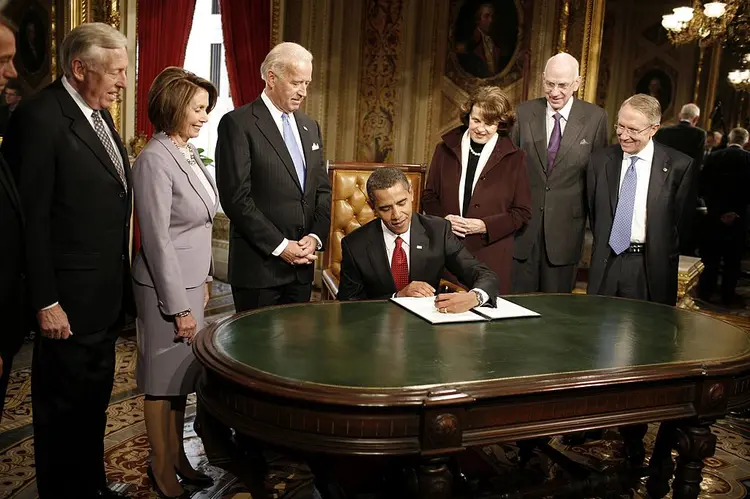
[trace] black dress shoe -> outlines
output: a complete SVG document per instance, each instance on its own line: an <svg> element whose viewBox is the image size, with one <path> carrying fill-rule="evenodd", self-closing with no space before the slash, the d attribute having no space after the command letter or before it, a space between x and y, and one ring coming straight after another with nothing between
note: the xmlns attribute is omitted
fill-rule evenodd
<svg viewBox="0 0 750 499"><path fill-rule="evenodd" d="M151 482L152 488L160 498L167 499L190 499L191 493L186 490L182 490L184 492L177 496L168 496L162 492L157 483L150 465L147 465L147 474Z"/></svg>
<svg viewBox="0 0 750 499"><path fill-rule="evenodd" d="M183 484L203 489L210 487L214 484L214 480L209 476L202 474L198 477L194 478L189 478L184 475L177 469L175 469L177 475L180 479Z"/></svg>

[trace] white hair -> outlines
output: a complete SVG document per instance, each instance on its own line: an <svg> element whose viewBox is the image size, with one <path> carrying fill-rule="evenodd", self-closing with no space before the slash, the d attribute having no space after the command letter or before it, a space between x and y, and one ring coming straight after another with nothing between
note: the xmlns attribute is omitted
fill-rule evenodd
<svg viewBox="0 0 750 499"><path fill-rule="evenodd" d="M750 136L750 134L747 129L739 127L733 129L729 132L728 139L728 144L736 144L742 146L747 143Z"/></svg>
<svg viewBox="0 0 750 499"><path fill-rule="evenodd" d="M570 68L575 74L576 79L579 75L579 69L580 71L579 63L576 58L569 54L564 52L561 52L549 58L545 65L544 73L547 73L550 65L557 65Z"/></svg>
<svg viewBox="0 0 750 499"><path fill-rule="evenodd" d="M686 119L691 120L700 117L700 108L696 104L692 103L687 104L683 105L678 116L682 119Z"/></svg>
<svg viewBox="0 0 750 499"><path fill-rule="evenodd" d="M103 49L119 49L127 47L127 40L126 36L108 24L98 23L85 23L75 28L66 35L60 47L60 61L63 72L67 78L71 78L73 74L73 62L76 58L90 65L96 65L102 63Z"/></svg>
<svg viewBox="0 0 750 499"><path fill-rule="evenodd" d="M266 57L261 66L260 70L262 79L266 81L268 71L272 71L276 74L282 77L286 76L290 67L299 63L312 62L313 58L312 54L306 49L300 45L292 42L283 42L273 47Z"/></svg>

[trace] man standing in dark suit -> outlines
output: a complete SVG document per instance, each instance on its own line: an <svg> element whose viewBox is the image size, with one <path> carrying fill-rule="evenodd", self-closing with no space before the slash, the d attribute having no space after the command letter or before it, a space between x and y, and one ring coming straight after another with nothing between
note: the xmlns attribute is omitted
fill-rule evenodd
<svg viewBox="0 0 750 499"><path fill-rule="evenodd" d="M595 152L589 163L587 189L592 231L594 236L588 287L588 293L645 300L672 305L676 304L679 255L679 225L690 186L692 158L652 140L661 122L661 109L658 100L645 94L638 94L626 100L619 110L616 128L619 143Z"/></svg>
<svg viewBox="0 0 750 499"><path fill-rule="evenodd" d="M436 299L436 308L445 313L463 312L488 302L494 303L498 286L497 277L491 270L474 258L452 233L450 222L442 218L412 213L413 195L408 180L402 171L396 168L383 167L375 170L367 180L368 201L378 217L342 239L342 263L340 284L337 298L341 300L386 299L393 296L406 297L432 297L446 268L473 291L468 293L440 293Z"/></svg>
<svg viewBox="0 0 750 499"><path fill-rule="evenodd" d="M312 55L300 45L286 42L275 46L268 54L261 67L261 74L267 86L258 99L225 115L219 124L216 154L218 188L223 209L231 222L228 277L233 290L234 302L237 312L271 305L309 301L314 273L315 250L322 250L330 228L331 191L323 156L321 133L318 124L299 110L312 77Z"/></svg>
<svg viewBox="0 0 750 499"><path fill-rule="evenodd" d="M700 108L691 102L683 106L679 114L680 122L676 125L661 127L654 137L655 141L684 153L693 159L690 190L685 205L685 212L682 216L683 225L680 229L680 253L693 256L698 242L695 233L697 219L696 210L698 195L698 182L703 162L706 140L706 131L696 126L700 116Z"/></svg>
<svg viewBox="0 0 750 499"><path fill-rule="evenodd" d="M129 271L129 225L131 206L128 157L108 110L126 84L128 61L125 36L105 23L82 24L67 35L60 46L60 65L65 75L19 106L12 116L2 150L15 175L26 218L27 277L32 307L36 310L40 334L35 345L32 369L32 397L38 491L41 499L66 497L89 498L125 497L108 489L103 461L106 414L114 377L116 341L128 296L132 305Z"/></svg>
<svg viewBox="0 0 750 499"><path fill-rule="evenodd" d="M0 240L0 316L4 321L3 330L0 334L0 421L3 411L6 391L14 357L21 345L26 331L25 325L24 288L24 263L23 219L20 199L8 165L0 154L0 232L3 236ZM7 20L0 15L0 93L4 89L9 80L17 76L13 61L15 50L15 35Z"/></svg>
<svg viewBox="0 0 750 499"><path fill-rule="evenodd" d="M526 227L516 232L511 290L515 292L571 292L574 285L576 269L581 258L586 222L585 175L591 152L607 145L608 126L606 112L598 106L573 98L580 84L578 61L569 54L561 53L550 58L542 74L546 97L521 103L517 108L517 122L511 133L512 141L525 152L532 196L532 216Z"/></svg>
<svg viewBox="0 0 750 499"><path fill-rule="evenodd" d="M709 300L715 289L721 261L723 257L723 269L721 275L721 301L730 306L736 300L735 289L740 273L747 227L746 216L750 198L750 152L743 150L743 146L748 143L748 131L743 128L735 128L728 134L728 146L709 155L702 173L701 185L707 208L708 227L701 249L701 255L705 268L700 278L699 294L702 299Z"/></svg>

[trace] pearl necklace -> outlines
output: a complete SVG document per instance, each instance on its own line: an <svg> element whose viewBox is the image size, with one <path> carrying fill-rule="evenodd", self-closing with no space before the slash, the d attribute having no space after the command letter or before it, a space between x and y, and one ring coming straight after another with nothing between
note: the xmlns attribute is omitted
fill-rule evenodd
<svg viewBox="0 0 750 499"><path fill-rule="evenodd" d="M171 136L167 135L168 138L183 155L188 162L194 161L193 155L187 143L181 147Z"/></svg>
<svg viewBox="0 0 750 499"><path fill-rule="evenodd" d="M481 156L481 151L479 152L474 151L472 147L471 148L471 143L469 143L469 152L474 155L478 157Z"/></svg>

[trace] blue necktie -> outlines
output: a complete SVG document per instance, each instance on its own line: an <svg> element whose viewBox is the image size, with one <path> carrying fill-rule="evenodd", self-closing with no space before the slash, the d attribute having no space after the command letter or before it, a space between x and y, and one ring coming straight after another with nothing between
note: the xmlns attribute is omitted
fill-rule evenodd
<svg viewBox="0 0 750 499"><path fill-rule="evenodd" d="M637 183L637 173L635 167L635 163L640 159L636 156L632 156L630 165L627 170L622 183L614 219L609 240L609 245L616 255L622 254L630 245L632 221L633 217Z"/></svg>
<svg viewBox="0 0 750 499"><path fill-rule="evenodd" d="M294 164L295 168L302 189L304 192L305 186L305 162L294 136L288 114L284 113L282 114L283 132L283 138Z"/></svg>

